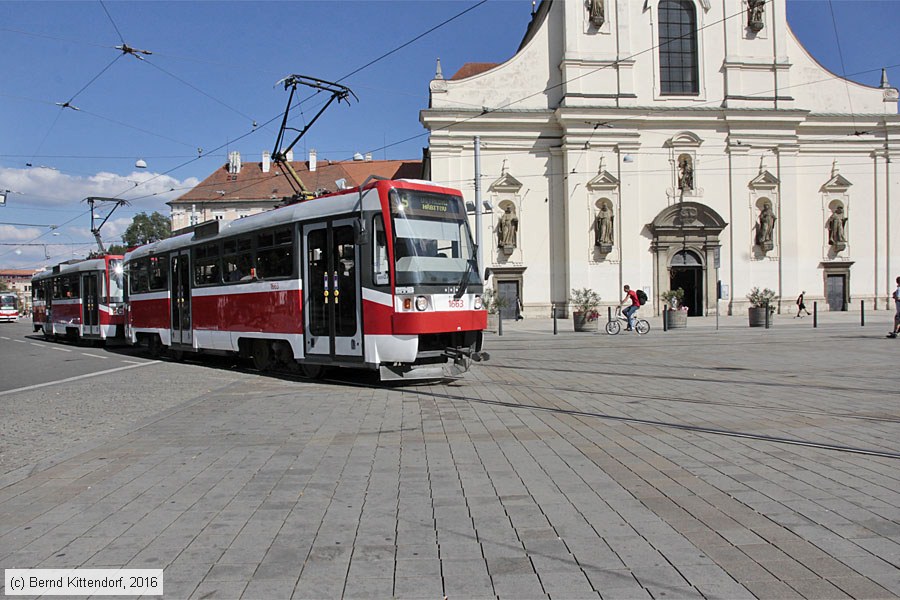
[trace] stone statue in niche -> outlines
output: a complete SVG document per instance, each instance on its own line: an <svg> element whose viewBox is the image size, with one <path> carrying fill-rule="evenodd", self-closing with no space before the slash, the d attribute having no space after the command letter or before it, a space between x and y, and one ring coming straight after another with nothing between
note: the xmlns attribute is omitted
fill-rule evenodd
<svg viewBox="0 0 900 600"><path fill-rule="evenodd" d="M843 206L837 205L833 210L832 214L826 222L826 228L828 232L828 241L830 246L836 251L841 251L845 249L847 240L846 231L846 226L848 218L844 216L844 211Z"/></svg>
<svg viewBox="0 0 900 600"><path fill-rule="evenodd" d="M679 160L678 167L678 189L684 191L689 191L694 189L693 165L690 157L686 155L682 155Z"/></svg>
<svg viewBox="0 0 900 600"><path fill-rule="evenodd" d="M748 0L748 21L747 25L750 30L757 32L763 29L764 25L764 8L767 0Z"/></svg>
<svg viewBox="0 0 900 600"><path fill-rule="evenodd" d="M605 253L611 251L614 243L614 216L605 203L600 206L599 211L595 219L594 227L595 231L595 246Z"/></svg>
<svg viewBox="0 0 900 600"><path fill-rule="evenodd" d="M589 21L595 26L599 28L605 23L605 13L604 0L589 0L588 4L589 6Z"/></svg>
<svg viewBox="0 0 900 600"><path fill-rule="evenodd" d="M756 229L756 245L765 251L771 251L774 247L773 234L776 218L772 210L771 204L765 202L760 213Z"/></svg>
<svg viewBox="0 0 900 600"><path fill-rule="evenodd" d="M507 206L504 213L500 218L497 226L498 248L509 254L517 247L517 232L519 221L513 212L511 207Z"/></svg>

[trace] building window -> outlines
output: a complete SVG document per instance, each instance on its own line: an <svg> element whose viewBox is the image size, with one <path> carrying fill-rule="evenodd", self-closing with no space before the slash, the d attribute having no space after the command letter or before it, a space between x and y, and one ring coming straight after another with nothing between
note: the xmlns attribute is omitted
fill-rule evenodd
<svg viewBox="0 0 900 600"><path fill-rule="evenodd" d="M697 24L695 5L692 0L662 0L659 5L659 46L661 93L665 95L699 95L699 82Z"/></svg>

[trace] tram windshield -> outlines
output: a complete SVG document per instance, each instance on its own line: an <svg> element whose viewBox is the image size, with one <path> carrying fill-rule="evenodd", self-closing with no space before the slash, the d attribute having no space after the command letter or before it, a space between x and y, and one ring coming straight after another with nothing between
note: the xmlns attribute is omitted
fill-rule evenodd
<svg viewBox="0 0 900 600"><path fill-rule="evenodd" d="M2 295L0 298L0 308L7 309L17 309L17 297L14 295Z"/></svg>
<svg viewBox="0 0 900 600"><path fill-rule="evenodd" d="M123 261L120 259L111 259L109 262L109 302L122 302L124 289L124 274Z"/></svg>
<svg viewBox="0 0 900 600"><path fill-rule="evenodd" d="M393 189L391 193L391 207L393 220L396 285L410 285L421 284L458 286L474 259L474 248L461 197L429 192L401 189ZM468 281L469 285L478 282L478 274L471 274Z"/></svg>

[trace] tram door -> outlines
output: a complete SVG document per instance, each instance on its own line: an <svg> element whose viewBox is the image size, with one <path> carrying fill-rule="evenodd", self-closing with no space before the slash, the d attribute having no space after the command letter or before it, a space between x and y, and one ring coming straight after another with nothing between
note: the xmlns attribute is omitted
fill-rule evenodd
<svg viewBox="0 0 900 600"><path fill-rule="evenodd" d="M192 344L191 284L191 273L189 261L189 252L184 252L171 255L170 270L171 292L171 344Z"/></svg>
<svg viewBox="0 0 900 600"><path fill-rule="evenodd" d="M81 289L82 297L82 335L99 335L99 290L98 273L94 272L82 273Z"/></svg>
<svg viewBox="0 0 900 600"><path fill-rule="evenodd" d="M303 257L305 353L310 356L349 357L362 357L362 337L360 323L361 305L359 275L359 251L354 241L353 219L345 219L306 226L303 232Z"/></svg>

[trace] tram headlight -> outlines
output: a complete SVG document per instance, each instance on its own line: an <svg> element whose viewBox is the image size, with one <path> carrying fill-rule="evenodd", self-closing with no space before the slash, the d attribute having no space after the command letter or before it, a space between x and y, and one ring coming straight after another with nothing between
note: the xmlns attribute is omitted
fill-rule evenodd
<svg viewBox="0 0 900 600"><path fill-rule="evenodd" d="M481 295L476 295L474 299L474 309L477 310L481 310L483 307L483 303Z"/></svg>
<svg viewBox="0 0 900 600"><path fill-rule="evenodd" d="M428 306L428 299L424 296L417 296L415 302L416 309L420 311L425 311Z"/></svg>

